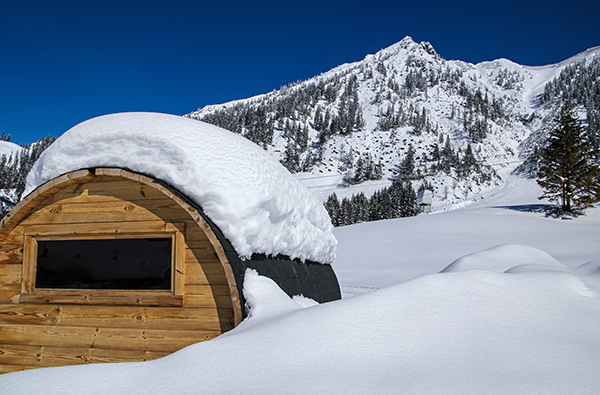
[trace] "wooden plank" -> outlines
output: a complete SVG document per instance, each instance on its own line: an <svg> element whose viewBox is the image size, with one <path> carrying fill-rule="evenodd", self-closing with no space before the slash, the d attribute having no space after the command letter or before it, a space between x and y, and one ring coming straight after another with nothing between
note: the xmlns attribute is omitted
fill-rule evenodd
<svg viewBox="0 0 600 395"><path fill-rule="evenodd" d="M229 284L224 274L223 268L220 263L203 263L202 265L198 263L190 263L187 261L185 276L185 284L194 285L207 285L211 284L216 285L227 285Z"/></svg>
<svg viewBox="0 0 600 395"><path fill-rule="evenodd" d="M242 309L239 292L237 288L236 281L233 271L230 265L222 245L216 236L213 230L199 215L196 219L197 223L199 224L209 240L212 244L221 263L228 283L234 311L234 325L239 325L243 318Z"/></svg>
<svg viewBox="0 0 600 395"><path fill-rule="evenodd" d="M20 284L21 280L22 264L0 264L0 283L9 284Z"/></svg>
<svg viewBox="0 0 600 395"><path fill-rule="evenodd" d="M189 227L187 233L188 233L186 242L188 253L191 252L195 254L199 257L202 257L209 260L220 263L220 261L213 246L212 246L209 241L207 245L204 241L195 242L195 240L189 236Z"/></svg>
<svg viewBox="0 0 600 395"><path fill-rule="evenodd" d="M173 352L194 343L211 339L220 335L221 331L192 331L170 330L150 330L115 328L73 327L25 325L5 325L0 326L0 344L25 345L88 348L121 349L119 350Z"/></svg>
<svg viewBox="0 0 600 395"><path fill-rule="evenodd" d="M206 330L210 331L230 329L230 319L232 312L227 309L201 308L151 307L120 306L68 305L49 304L45 305L22 304L16 305L3 303L0 307L0 324L54 325L69 326L84 326L114 328L195 330Z"/></svg>
<svg viewBox="0 0 600 395"><path fill-rule="evenodd" d="M17 283L18 284L0 284L0 304L18 303L20 298L21 284Z"/></svg>
<svg viewBox="0 0 600 395"><path fill-rule="evenodd" d="M20 264L22 261L22 256L23 252L21 243L15 244L2 244L0 248L0 264Z"/></svg>
<svg viewBox="0 0 600 395"><path fill-rule="evenodd" d="M214 249L213 243L206 234L205 230L196 223L194 222L195 226L189 226L187 230L186 236L186 240L190 242L200 241L204 241L208 240L212 248ZM205 245L202 245L201 248L205 248ZM189 246L193 248L192 244ZM219 244L220 246L220 241Z"/></svg>
<svg viewBox="0 0 600 395"><path fill-rule="evenodd" d="M213 295L229 296L229 288L227 284L221 285L217 285L211 284L209 285L186 285L185 287L186 291L186 295L204 295L208 296Z"/></svg>
<svg viewBox="0 0 600 395"><path fill-rule="evenodd" d="M232 308L232 303L230 294L224 295L211 294L189 294L184 296L184 302L187 307L198 307L221 308Z"/></svg>
<svg viewBox="0 0 600 395"><path fill-rule="evenodd" d="M66 202L56 203L42 208L27 219L28 224L82 223L89 222L145 221L163 220L166 222L175 222L189 220L190 224L193 222L185 211L171 201L162 201L153 200L146 202L138 202L139 204L133 202L118 200L111 201L70 203Z"/></svg>
<svg viewBox="0 0 600 395"><path fill-rule="evenodd" d="M31 236L24 236L23 259L23 266L22 275L23 277L21 285L21 293L31 293L35 285L35 280L36 276L35 274L37 258L38 246L36 240Z"/></svg>
<svg viewBox="0 0 600 395"><path fill-rule="evenodd" d="M208 262L219 262L218 257L213 249L191 249L187 248L185 254L186 252L186 258L185 256L186 261L196 261L201 263Z"/></svg>
<svg viewBox="0 0 600 395"><path fill-rule="evenodd" d="M80 290L74 291L52 290L46 290L36 289L31 293L21 294L20 303L33 303L72 304L95 305L117 305L140 306L183 306L183 295L174 296L170 291L162 293L158 292L151 293L143 291L128 291L110 292L110 290Z"/></svg>
<svg viewBox="0 0 600 395"><path fill-rule="evenodd" d="M203 269L203 266L196 262L191 262L186 259L185 272L184 280L184 284L203 285L209 285L209 282Z"/></svg>
<svg viewBox="0 0 600 395"><path fill-rule="evenodd" d="M15 345L0 345L0 364L45 367L83 364L92 363L131 362L139 362L152 360L171 354L168 352L163 352L128 350L118 350L95 348L78 348L43 346Z"/></svg>
<svg viewBox="0 0 600 395"><path fill-rule="evenodd" d="M162 218L146 210L141 210L134 213L128 213L123 210L120 211L100 212L93 212L91 211L73 214L65 213L56 214L41 212L41 211L34 214L27 219L27 225L50 224L74 224L83 223L106 222L137 221L156 221Z"/></svg>
<svg viewBox="0 0 600 395"><path fill-rule="evenodd" d="M144 221L142 222L96 223L90 223L74 224L70 226L50 225L37 225L27 226L25 230L26 234L30 236L56 236L79 235L109 234L113 234L117 237L121 234L150 233L157 233L168 232L170 228L168 224L163 221Z"/></svg>
<svg viewBox="0 0 600 395"><path fill-rule="evenodd" d="M173 281L172 289L174 295L182 296L184 293L184 276L185 264L184 266L185 258L185 240L183 235L180 231L175 234L175 241L173 251L172 265L173 273L172 277Z"/></svg>
<svg viewBox="0 0 600 395"><path fill-rule="evenodd" d="M25 227L21 224L20 224L14 228L9 234L5 235L4 240L0 240L3 244L12 245L20 245L22 248L23 242L23 232Z"/></svg>
<svg viewBox="0 0 600 395"><path fill-rule="evenodd" d="M4 324L0 326L0 344L25 345L41 345L79 347L84 347L88 348L93 347L94 341L99 329L92 327L66 327L54 326L32 325L16 325Z"/></svg>
<svg viewBox="0 0 600 395"><path fill-rule="evenodd" d="M111 177L105 179L98 178L92 182L85 183L74 186L69 186L55 193L53 198L53 202L58 202L64 199L79 198L83 200L90 201L101 202L107 197L111 198L116 197L123 200L132 201L148 199L160 199L164 198L164 194L152 187L136 182L128 180L118 180Z"/></svg>
<svg viewBox="0 0 600 395"><path fill-rule="evenodd" d="M191 227L188 226L186 230L186 244L188 248L193 249L197 249L214 250L212 245L203 232L201 233L202 239L192 237L195 236L190 234L189 235Z"/></svg>
<svg viewBox="0 0 600 395"><path fill-rule="evenodd" d="M22 366L10 365L0 364L0 374L2 374L14 372L19 371L36 368L36 366Z"/></svg>
<svg viewBox="0 0 600 395"><path fill-rule="evenodd" d="M123 173L123 169L119 168L96 168L95 171L95 175L98 176L106 176L121 177L122 173Z"/></svg>
<svg viewBox="0 0 600 395"><path fill-rule="evenodd" d="M5 237L17 224L30 215L32 209L41 202L47 199L47 197L66 186L73 185L92 179L96 177L89 171L85 169L65 174L47 182L39 187L30 194L22 199L0 222L0 238Z"/></svg>

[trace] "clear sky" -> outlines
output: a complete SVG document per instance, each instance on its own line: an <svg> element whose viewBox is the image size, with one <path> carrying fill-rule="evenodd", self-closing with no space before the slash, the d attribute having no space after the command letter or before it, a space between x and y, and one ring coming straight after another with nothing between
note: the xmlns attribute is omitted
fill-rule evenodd
<svg viewBox="0 0 600 395"><path fill-rule="evenodd" d="M444 59L458 59L474 63L503 57L524 65L544 65L558 62L600 43L600 0L543 1L389 1L367 0L270 1L92 0L62 1L0 0L0 130L10 134L16 143L33 142L45 135L57 136L76 124L95 116L122 111L152 111L176 114L186 114L208 104L216 104L269 92L291 82L307 79L342 64L357 61L408 36L417 41L429 41Z"/></svg>

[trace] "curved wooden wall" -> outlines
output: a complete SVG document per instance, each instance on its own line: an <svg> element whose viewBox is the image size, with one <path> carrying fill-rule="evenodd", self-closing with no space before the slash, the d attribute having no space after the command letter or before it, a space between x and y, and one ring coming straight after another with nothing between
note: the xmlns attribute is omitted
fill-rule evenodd
<svg viewBox="0 0 600 395"><path fill-rule="evenodd" d="M193 206L188 204L169 188L148 177L121 169L101 168L74 172L59 177L39 187L15 207L1 222L0 245L0 373L40 367L103 362L142 361L162 357L193 343L213 338L237 325L242 318L239 294L231 268L220 243L212 230ZM58 229L63 233L69 229L81 229L92 236L95 229L114 229L115 233L126 229L177 229L184 237L185 250L181 272L183 301L181 307L144 305L128 305L71 302L59 303L49 298L45 304L24 297L23 272L24 234L43 234L46 230Z"/></svg>

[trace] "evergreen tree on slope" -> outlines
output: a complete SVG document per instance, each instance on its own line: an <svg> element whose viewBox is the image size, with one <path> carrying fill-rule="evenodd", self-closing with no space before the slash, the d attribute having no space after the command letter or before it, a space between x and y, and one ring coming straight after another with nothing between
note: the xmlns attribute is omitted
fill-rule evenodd
<svg viewBox="0 0 600 395"><path fill-rule="evenodd" d="M567 103L562 107L557 119L557 127L550 133L548 145L542 151L537 181L544 191L540 199L544 198L561 203L557 214L566 213L577 213L584 209L592 206L594 202L600 200L600 168L598 161L597 153L590 143L587 133L576 117L572 104Z"/></svg>

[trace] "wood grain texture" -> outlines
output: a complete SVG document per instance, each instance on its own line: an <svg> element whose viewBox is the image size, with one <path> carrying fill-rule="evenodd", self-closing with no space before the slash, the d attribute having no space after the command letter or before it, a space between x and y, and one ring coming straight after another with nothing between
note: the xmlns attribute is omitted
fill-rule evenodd
<svg viewBox="0 0 600 395"><path fill-rule="evenodd" d="M147 361L165 356L170 352L159 352L140 350L127 350L111 349L45 346L15 345L0 345L0 364L33 366L38 367L45 367L95 363L128 362L138 362Z"/></svg>
<svg viewBox="0 0 600 395"><path fill-rule="evenodd" d="M20 284L22 275L22 266L18 264L0 264L0 284Z"/></svg>
<svg viewBox="0 0 600 395"><path fill-rule="evenodd" d="M38 367L97 362L139 361L157 358L199 341L211 339L232 328L241 321L241 308L236 283L220 242L198 211L183 198L164 185L146 176L119 169L96 169L73 172L50 181L37 189L18 204L0 224L0 369L1 373ZM74 290L48 291L35 289L35 267L23 265L23 260L32 262L37 259L37 250L32 240L67 238L116 238L131 237L142 233L172 234L176 240L173 252L173 287L168 296L159 293L130 291L102 292Z"/></svg>
<svg viewBox="0 0 600 395"><path fill-rule="evenodd" d="M63 326L3 325L0 329L1 344L10 345L28 345L37 346L41 345L63 347L92 348L117 349L137 351L148 351L171 352L175 348L182 348L190 344L211 339L219 335L221 331L196 331L139 329Z"/></svg>
<svg viewBox="0 0 600 395"><path fill-rule="evenodd" d="M83 305L33 304L5 304L0 306L0 324L81 326L115 328L194 330L221 330L223 326L231 330L230 321L233 314L225 309L203 308L154 307Z"/></svg>

